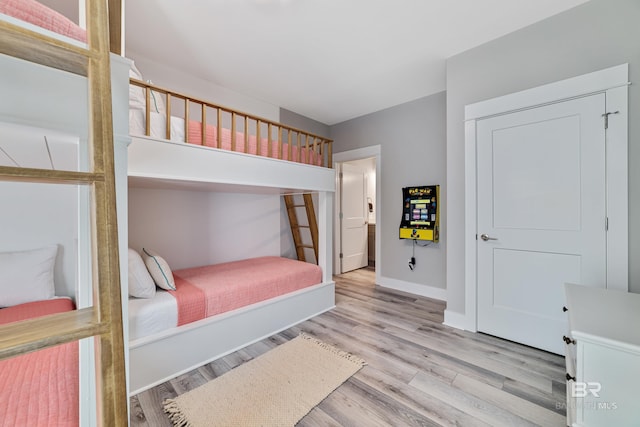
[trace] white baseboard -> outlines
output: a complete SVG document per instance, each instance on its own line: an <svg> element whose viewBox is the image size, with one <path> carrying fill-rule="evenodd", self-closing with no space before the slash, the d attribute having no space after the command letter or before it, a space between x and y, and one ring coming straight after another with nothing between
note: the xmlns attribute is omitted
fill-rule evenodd
<svg viewBox="0 0 640 427"><path fill-rule="evenodd" d="M473 328L468 327L469 323L466 315L460 313L445 309L444 314L444 320L443 324L454 328L464 330L468 330L472 331Z"/></svg>
<svg viewBox="0 0 640 427"><path fill-rule="evenodd" d="M390 278L382 276L381 275L377 281L378 285L389 288L434 299L446 301L446 289L442 288L438 288L431 286L418 284Z"/></svg>

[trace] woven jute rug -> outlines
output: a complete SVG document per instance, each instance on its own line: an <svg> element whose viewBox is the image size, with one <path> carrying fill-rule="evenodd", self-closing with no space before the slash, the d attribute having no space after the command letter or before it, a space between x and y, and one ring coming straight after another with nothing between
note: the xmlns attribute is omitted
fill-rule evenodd
<svg viewBox="0 0 640 427"><path fill-rule="evenodd" d="M175 426L186 427L235 426L293 426L334 390L366 364L362 359L306 335L301 335L199 387L177 397L165 401L164 409Z"/></svg>

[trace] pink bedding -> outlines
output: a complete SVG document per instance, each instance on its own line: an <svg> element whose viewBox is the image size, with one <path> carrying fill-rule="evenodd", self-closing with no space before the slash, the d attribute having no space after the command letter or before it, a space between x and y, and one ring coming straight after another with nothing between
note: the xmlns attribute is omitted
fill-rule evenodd
<svg viewBox="0 0 640 427"><path fill-rule="evenodd" d="M279 257L262 257L175 271L174 275L177 291L169 291L176 298L178 305L178 326L197 320L232 310L321 283L322 279L321 269L317 265Z"/></svg>
<svg viewBox="0 0 640 427"><path fill-rule="evenodd" d="M40 27L82 42L86 42L86 31L70 20L63 15L53 10L34 0L0 0L0 13L5 14Z"/></svg>
<svg viewBox="0 0 640 427"><path fill-rule="evenodd" d="M287 160L320 166L322 166L322 160L320 156L311 149L302 148L298 149L297 145L293 144L291 159L289 159L288 143L282 143L282 159ZM280 158L278 151L277 141L272 141L271 152L269 156L268 142L267 138L261 138L260 143L260 151L258 154L257 145L257 139L255 135L249 135L248 148L247 153L267 157ZM190 120L188 128L187 142L192 144L201 145L202 141L202 126L201 122ZM205 145L211 147L217 147L217 126L207 125L206 138ZM231 140L232 134L231 130L223 128L222 131L220 149L231 150ZM236 132L236 143L234 151L241 152L245 152L245 147L244 134L240 132Z"/></svg>
<svg viewBox="0 0 640 427"><path fill-rule="evenodd" d="M78 346L76 341L31 353L0 361L0 426L12 427L17 426L77 426L79 422L79 395ZM23 304L11 307L0 309L0 324L12 322L75 309L70 299L54 299Z"/></svg>

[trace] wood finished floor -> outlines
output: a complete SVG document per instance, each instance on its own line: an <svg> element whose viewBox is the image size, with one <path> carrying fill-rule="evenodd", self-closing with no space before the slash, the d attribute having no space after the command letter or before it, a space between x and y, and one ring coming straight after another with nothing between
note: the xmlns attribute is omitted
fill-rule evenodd
<svg viewBox="0 0 640 427"><path fill-rule="evenodd" d="M565 426L565 370L563 357L482 334L476 334L458 330L442 325L445 304L439 301L374 286L374 272L370 269L362 269L336 277L336 309L330 311L131 398L131 426L163 427L171 425L162 410L162 401L193 389L243 363L295 337L302 331L365 359L368 364L311 411L298 425L305 426Z"/></svg>

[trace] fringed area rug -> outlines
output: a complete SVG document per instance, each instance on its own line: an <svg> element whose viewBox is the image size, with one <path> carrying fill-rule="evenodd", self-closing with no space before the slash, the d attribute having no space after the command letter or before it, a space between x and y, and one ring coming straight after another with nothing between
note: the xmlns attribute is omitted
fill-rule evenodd
<svg viewBox="0 0 640 427"><path fill-rule="evenodd" d="M366 364L362 359L306 335L301 335L199 387L177 397L165 401L164 409L175 426L193 427L216 426L293 426L333 391Z"/></svg>

